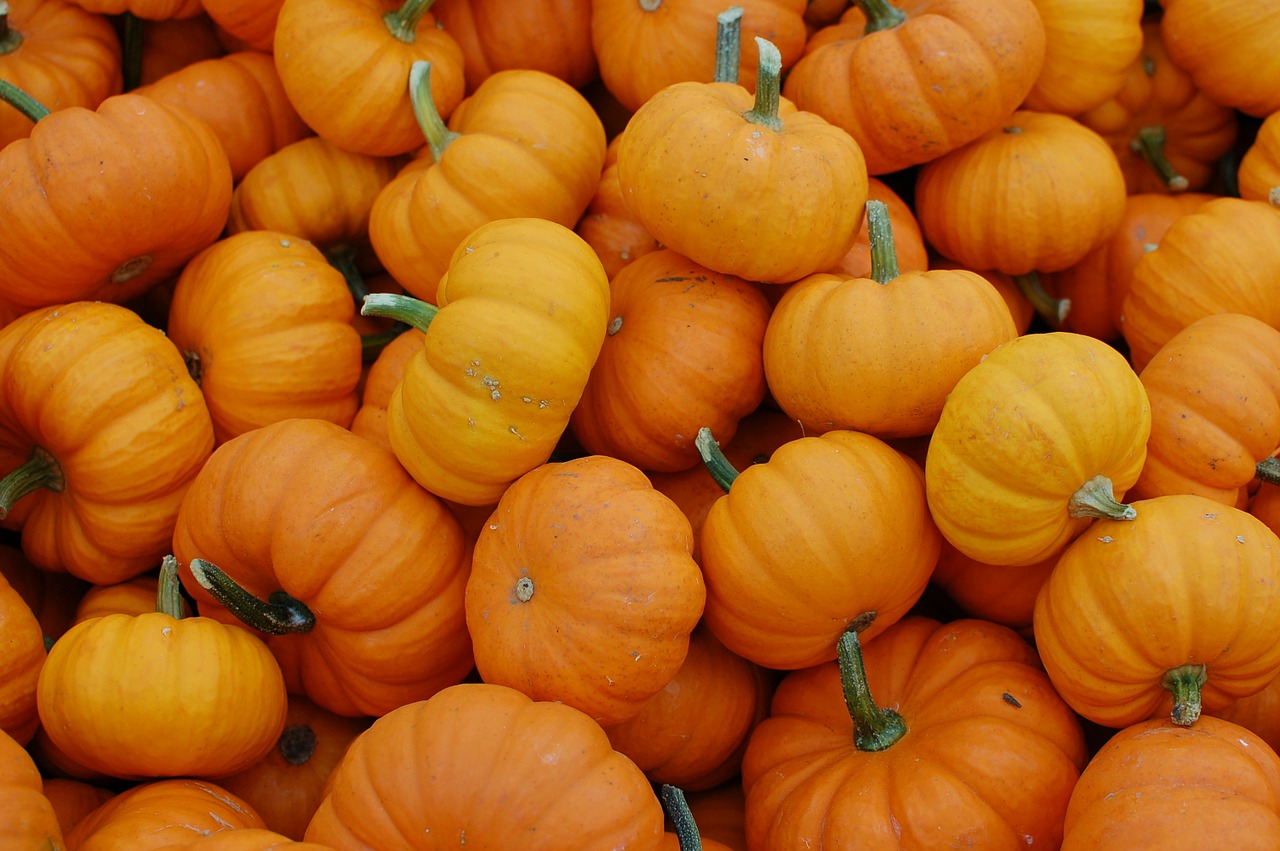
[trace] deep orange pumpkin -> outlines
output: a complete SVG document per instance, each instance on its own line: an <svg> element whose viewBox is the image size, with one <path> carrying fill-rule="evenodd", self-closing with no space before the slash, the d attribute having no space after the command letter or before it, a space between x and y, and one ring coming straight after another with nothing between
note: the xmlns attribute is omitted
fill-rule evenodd
<svg viewBox="0 0 1280 851"><path fill-rule="evenodd" d="M260 829L264 827L261 817L249 805L215 783L197 779L169 779L148 782L128 789L116 795L82 820L67 836L68 847L80 851L116 851L127 848L137 851L157 851L193 837L193 833L206 834L243 829Z"/></svg>
<svg viewBox="0 0 1280 851"><path fill-rule="evenodd" d="M1098 105L1113 95L1123 86L1126 70L1140 52L1143 40L1141 26L1145 3L1140 0L1033 0L1047 33L1044 64L1034 86L1023 104L1024 108L1075 115Z"/></svg>
<svg viewBox="0 0 1280 851"><path fill-rule="evenodd" d="M0 574L0 730L22 745L30 741L39 722L36 712L35 686L46 657L43 633L35 616L15 589Z"/></svg>
<svg viewBox="0 0 1280 851"><path fill-rule="evenodd" d="M565 81L575 88L582 88L596 77L597 65L591 38L592 0L540 0L515 4L502 0L440 0L431 8L439 23L458 43L463 53L466 88L468 95L496 71L520 68L544 71Z"/></svg>
<svg viewBox="0 0 1280 851"><path fill-rule="evenodd" d="M15 849L46 849L60 851L65 848L63 834L53 807L43 793L41 775L31 757L17 741L0 728L0 841L7 847Z"/></svg>
<svg viewBox="0 0 1280 851"><path fill-rule="evenodd" d="M1280 36L1280 3L1275 0L1162 0L1161 30L1164 41L1174 62L1190 72L1196 85L1217 102L1259 118L1280 110L1280 88L1274 84L1280 76L1280 60L1273 48Z"/></svg>

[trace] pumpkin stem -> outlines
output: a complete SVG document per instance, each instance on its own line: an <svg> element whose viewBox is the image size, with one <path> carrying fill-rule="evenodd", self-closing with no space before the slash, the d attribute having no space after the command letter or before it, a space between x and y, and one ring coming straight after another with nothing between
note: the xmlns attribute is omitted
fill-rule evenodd
<svg viewBox="0 0 1280 851"><path fill-rule="evenodd" d="M389 12L383 15L383 20L389 31L393 36L404 43L411 44L416 41L416 29L421 20L436 0L405 0L397 10Z"/></svg>
<svg viewBox="0 0 1280 851"><path fill-rule="evenodd" d="M1071 299L1054 297L1046 291L1038 274L1034 271L1025 274L1012 276L1015 284L1032 305L1036 312L1054 329L1060 328L1071 308Z"/></svg>
<svg viewBox="0 0 1280 851"><path fill-rule="evenodd" d="M1119 520L1134 520L1137 515L1136 509L1130 505L1122 504L1115 499L1112 480L1102 475L1097 475L1083 484L1069 500L1068 509L1070 516L1077 518L1089 518Z"/></svg>
<svg viewBox="0 0 1280 851"><path fill-rule="evenodd" d="M695 820L682 790L678 787L668 784L663 784L660 789L660 799L671 821L678 840L680 851L702 851L703 845Z"/></svg>
<svg viewBox="0 0 1280 851"><path fill-rule="evenodd" d="M301 766L308 762L314 755L317 743L317 738L313 729L308 724L287 726L282 732L278 740L278 748L283 759L289 764L295 766Z"/></svg>
<svg viewBox="0 0 1280 851"><path fill-rule="evenodd" d="M23 41L23 36L17 31L10 28L8 19L10 12L10 6L8 2L0 0L0 55L11 53L20 47Z"/></svg>
<svg viewBox="0 0 1280 851"><path fill-rule="evenodd" d="M430 75L431 65L429 61L419 60L412 64L409 77L409 89L412 107L419 126L428 144L433 161L438 163L448 145L461 134L449 130L439 114L430 91Z"/></svg>
<svg viewBox="0 0 1280 851"><path fill-rule="evenodd" d="M365 297L360 311L362 315L390 317L425 332L440 308L425 301L406 295L394 293L371 293Z"/></svg>
<svg viewBox="0 0 1280 851"><path fill-rule="evenodd" d="M738 83L740 58L740 37L741 22L744 12L741 6L731 6L717 16L716 62L713 79L714 82Z"/></svg>
<svg viewBox="0 0 1280 851"><path fill-rule="evenodd" d="M356 306L361 305L369 292L363 277L356 264L356 249L348 245L341 245L330 248L325 252L325 256L330 265L341 272Z"/></svg>
<svg viewBox="0 0 1280 851"><path fill-rule="evenodd" d="M34 123L50 114L50 110L21 89L6 80L0 79L0 100L15 108L27 118Z"/></svg>
<svg viewBox="0 0 1280 851"><path fill-rule="evenodd" d="M159 613L166 614L175 619L181 619L186 616L186 608L181 592L181 586L178 580L178 562L172 554L164 556L160 570L158 584L155 610Z"/></svg>
<svg viewBox="0 0 1280 851"><path fill-rule="evenodd" d="M837 645L837 657L846 706L853 721L855 748L864 752L885 750L897 742L908 730L902 717L894 710L878 707L870 693L858 634L874 617L874 613L867 613L853 621L842 634Z"/></svg>
<svg viewBox="0 0 1280 851"><path fill-rule="evenodd" d="M867 20L864 34L869 34L882 30L893 28L905 22L907 18L906 14L892 5L886 0L854 0L855 5L862 11Z"/></svg>
<svg viewBox="0 0 1280 851"><path fill-rule="evenodd" d="M1156 125L1141 128L1130 141L1129 147L1151 166L1172 193L1184 191L1190 186L1188 180L1177 172L1165 155L1166 132L1164 127Z"/></svg>
<svg viewBox="0 0 1280 851"><path fill-rule="evenodd" d="M883 285L888 284L899 276L900 272L888 209L884 202L873 199L866 202L866 209L871 262L871 279Z"/></svg>
<svg viewBox="0 0 1280 851"><path fill-rule="evenodd" d="M189 568L196 582L245 625L269 635L281 635L309 632L315 625L314 615L305 604L283 591L277 591L271 594L267 601L262 601L246 591L217 566L202 559L197 558L190 561Z"/></svg>
<svg viewBox="0 0 1280 851"><path fill-rule="evenodd" d="M755 40L758 50L757 78L754 107L743 114L743 118L751 123L767 127L776 132L782 131L783 124L778 115L781 99L781 58L779 50L772 42L757 36Z"/></svg>
<svg viewBox="0 0 1280 851"><path fill-rule="evenodd" d="M1182 726L1192 726L1201 715L1202 704L1201 699L1201 690L1207 679L1207 669L1202 663L1198 665L1186 665L1166 671L1160 684L1173 694L1173 705L1171 713L1172 723Z"/></svg>
<svg viewBox="0 0 1280 851"><path fill-rule="evenodd" d="M717 483L727 493L739 473L730 463L721 450L711 431L708 427L703 427L698 430L695 439L695 444L704 465Z"/></svg>
<svg viewBox="0 0 1280 851"><path fill-rule="evenodd" d="M0 480L0 519L4 519L16 503L26 496L42 488L46 488L56 493L62 493L66 486L65 476L59 464L49 452L41 447L35 446L26 461L13 469Z"/></svg>
<svg viewBox="0 0 1280 851"><path fill-rule="evenodd" d="M1256 474L1260 481L1275 485L1280 485L1280 458L1272 456L1264 459L1256 464Z"/></svg>
<svg viewBox="0 0 1280 851"><path fill-rule="evenodd" d="M121 46L123 91L128 92L138 87L141 82L144 39L144 21L133 13L125 10L122 14L122 25Z"/></svg>

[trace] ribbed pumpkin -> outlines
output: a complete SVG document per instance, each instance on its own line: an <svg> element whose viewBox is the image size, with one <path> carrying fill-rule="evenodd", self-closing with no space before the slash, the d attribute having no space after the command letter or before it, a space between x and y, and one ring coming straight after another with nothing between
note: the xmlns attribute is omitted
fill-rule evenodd
<svg viewBox="0 0 1280 851"><path fill-rule="evenodd" d="M1280 109L1280 88L1275 84L1280 77L1280 59L1272 48L1280 36L1280 3L1275 0L1163 0L1161 20L1162 35L1173 61L1190 72L1196 85L1217 102L1261 118Z"/></svg>
<svg viewBox="0 0 1280 851"><path fill-rule="evenodd" d="M596 60L591 40L592 0L538 0L514 4L504 0L440 0L431 7L439 23L458 43L463 53L466 90L469 95L487 78L498 71L518 68L544 71L580 89L596 77Z"/></svg>
<svg viewBox="0 0 1280 851"><path fill-rule="evenodd" d="M252 807L213 782L196 779L170 779L147 782L130 788L115 796L81 821L68 835L68 846L79 851L116 851L125 847L137 851L151 851L170 847L195 835L264 827L263 821Z"/></svg>
<svg viewBox="0 0 1280 851"><path fill-rule="evenodd" d="M41 774L31 757L20 744L4 731L0 729L0 841L7 847L18 849L50 849L60 851L65 847L63 833L54 810L48 799L43 795Z"/></svg>
<svg viewBox="0 0 1280 851"><path fill-rule="evenodd" d="M1280 110L1262 121L1251 144L1240 159L1237 175L1240 197L1252 200L1269 200L1272 190L1280 185Z"/></svg>
<svg viewBox="0 0 1280 851"><path fill-rule="evenodd" d="M1033 0L1046 31L1045 61L1036 82L1023 104L1027 109L1076 115L1101 103L1113 95L1123 86L1126 70L1140 53L1143 39L1141 25L1144 8L1143 0Z"/></svg>
<svg viewBox="0 0 1280 851"><path fill-rule="evenodd" d="M44 641L40 625L35 616L15 589L0 574L0 730L22 745L28 743L34 734L39 721L36 709L36 684L46 657Z"/></svg>

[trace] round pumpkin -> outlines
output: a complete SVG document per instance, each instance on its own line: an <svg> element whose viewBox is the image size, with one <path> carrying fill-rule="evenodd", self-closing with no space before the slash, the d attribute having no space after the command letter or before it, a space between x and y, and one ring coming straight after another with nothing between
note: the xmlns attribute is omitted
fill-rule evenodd
<svg viewBox="0 0 1280 851"><path fill-rule="evenodd" d="M52 805L43 793L43 782L37 766L24 748L1 728L0 731L0 825L0 839L6 846L16 849L63 849L63 833Z"/></svg>
<svg viewBox="0 0 1280 851"><path fill-rule="evenodd" d="M30 741L39 722L36 710L36 684L46 657L44 640L40 624L23 599L4 577L0 574L0 729L23 746Z"/></svg>
<svg viewBox="0 0 1280 851"><path fill-rule="evenodd" d="M264 827L261 817L249 805L215 783L199 779L177 778L146 782L119 793L83 819L67 836L68 846L79 851L117 851L123 847L136 851L157 851L190 839L195 834L203 835Z"/></svg>

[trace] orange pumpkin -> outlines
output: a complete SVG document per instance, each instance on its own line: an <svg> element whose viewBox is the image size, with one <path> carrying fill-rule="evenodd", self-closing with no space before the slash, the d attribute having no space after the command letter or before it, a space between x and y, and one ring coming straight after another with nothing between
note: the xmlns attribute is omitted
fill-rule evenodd
<svg viewBox="0 0 1280 851"><path fill-rule="evenodd" d="M354 417L350 427L351 431L375 442L387 449L391 449L387 427L387 409L391 398L403 377L408 361L423 347L423 332L413 328L390 341L382 350L368 370L361 392L361 405Z"/></svg>
<svg viewBox="0 0 1280 851"><path fill-rule="evenodd" d="M56 640L75 620L75 611L82 597L92 585L68 573L40 569L31 563L17 545L0 545L0 573L19 594L38 620L43 635Z"/></svg>
<svg viewBox="0 0 1280 851"><path fill-rule="evenodd" d="M1280 109L1261 122L1252 141L1240 160L1237 177L1240 197L1251 200L1269 200L1273 189L1280 185Z"/></svg>
<svg viewBox="0 0 1280 851"><path fill-rule="evenodd" d="M275 28L283 0L201 0L201 4L209 18L213 20L221 30L244 42L253 49L269 53L273 50Z"/></svg>
<svg viewBox="0 0 1280 851"><path fill-rule="evenodd" d="M968 616L1008 626L1026 637L1031 638L1035 602L1039 591L1056 565L1056 555L1031 565L992 565L979 562L963 554L952 545L944 541L940 557L931 577L931 583L942 590Z"/></svg>
<svg viewBox="0 0 1280 851"><path fill-rule="evenodd" d="M207 14L188 18L146 22L144 29L138 83L142 85L155 82L168 74L196 61L214 58L225 54L227 50L220 40L217 27Z"/></svg>
<svg viewBox="0 0 1280 851"><path fill-rule="evenodd" d="M513 4L504 0L439 0L431 8L441 26L455 38L463 52L466 89L469 95L488 77L499 70L526 69L543 71L564 80L575 88L581 88L596 78L597 66L591 39L592 0L543 0Z"/></svg>
<svg viewBox="0 0 1280 851"><path fill-rule="evenodd" d="M116 794L113 790L78 780L63 778L45 778L43 786L45 796L53 807L64 835L69 834L80 821Z"/></svg>
<svg viewBox="0 0 1280 851"><path fill-rule="evenodd" d="M215 783L197 779L167 779L143 783L119 793L83 819L67 836L68 847L77 851L116 851L125 847L135 851L157 851L187 840L195 834L207 834L244 829L260 829L264 827L261 817L249 805Z"/></svg>
<svg viewBox="0 0 1280 851"><path fill-rule="evenodd" d="M868 199L883 202L887 208L893 236L894 246L899 271L904 273L923 271L930 268L927 248L914 213L908 203L886 183L878 178L872 177L868 179ZM857 278L871 277L871 267L873 255L870 243L870 224L865 215L855 241L848 253L833 267L827 271Z"/></svg>
<svg viewBox="0 0 1280 851"><path fill-rule="evenodd" d="M119 15L128 13L146 21L190 18L201 14L203 10L200 0L76 0L77 4L89 11L106 15Z"/></svg>
<svg viewBox="0 0 1280 851"><path fill-rule="evenodd" d="M17 741L0 728L0 841L7 847L15 849L49 849L59 851L65 847L63 834L53 807L43 793L41 775L31 757Z"/></svg>
<svg viewBox="0 0 1280 851"><path fill-rule="evenodd" d="M287 836L271 830L256 828L243 828L236 830L221 831L201 836L188 842L184 841L170 846L164 846L172 851L337 851L332 846L315 843L296 841Z"/></svg>
<svg viewBox="0 0 1280 851"><path fill-rule="evenodd" d="M36 683L46 657L44 638L38 621L16 590L0 574L0 730L23 746L31 740L39 721L36 711Z"/></svg>
<svg viewBox="0 0 1280 851"><path fill-rule="evenodd" d="M120 583L92 585L82 596L75 610L74 623L112 614L139 615L155 611L159 577L148 573ZM179 615L184 618L190 616L189 607L184 598L179 600Z"/></svg>
<svg viewBox="0 0 1280 851"><path fill-rule="evenodd" d="M616 152L622 137L614 136L607 147L605 163L596 192L575 227L575 231L596 251L611 281L626 265L644 255L662 247L632 214L626 205L617 173Z"/></svg>
<svg viewBox="0 0 1280 851"><path fill-rule="evenodd" d="M1190 73L1195 84L1217 102L1261 118L1280 109L1280 59L1272 48L1280 35L1280 3L1275 0L1162 0L1161 28L1163 38L1172 60Z"/></svg>
<svg viewBox="0 0 1280 851"><path fill-rule="evenodd" d="M1124 84L1125 72L1140 53L1143 39L1141 24L1145 4L1139 0L1033 0L1046 31L1045 61L1036 82L1023 104L1026 109L1075 115L1094 107L1114 95Z"/></svg>

